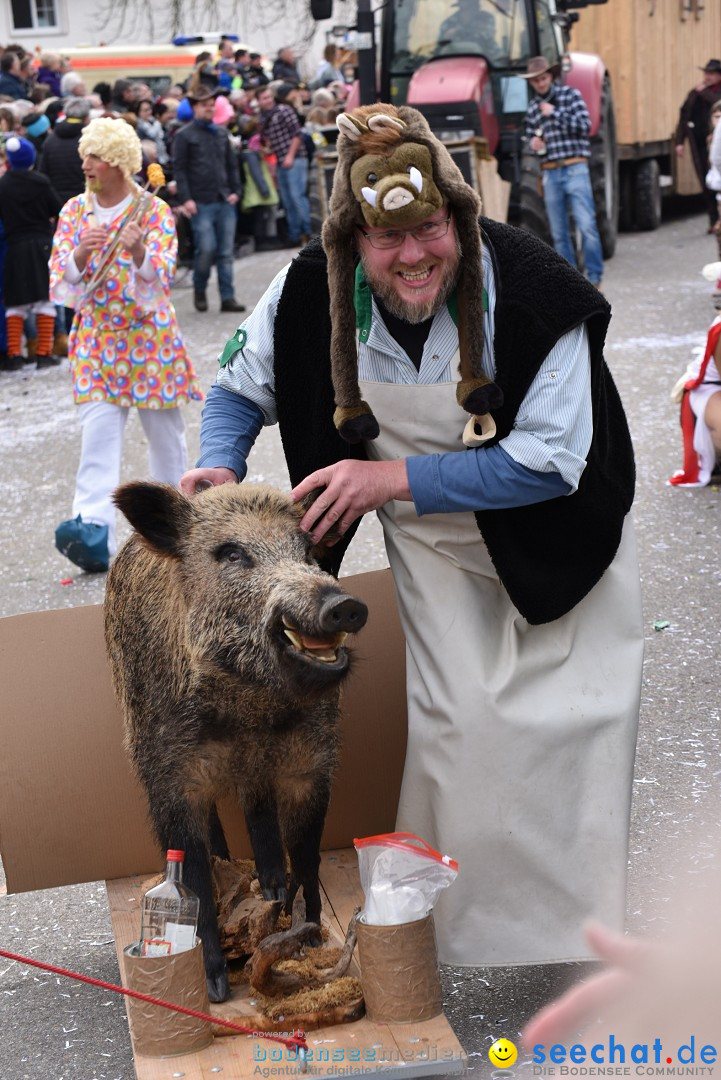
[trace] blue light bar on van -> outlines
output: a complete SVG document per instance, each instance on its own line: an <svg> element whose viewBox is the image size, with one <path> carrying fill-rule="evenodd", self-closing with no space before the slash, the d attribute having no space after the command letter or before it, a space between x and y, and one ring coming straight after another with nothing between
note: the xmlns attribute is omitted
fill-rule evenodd
<svg viewBox="0 0 721 1080"><path fill-rule="evenodd" d="M183 46L215 43L222 38L232 41L238 42L239 38L237 34L229 33L215 34L178 35L171 42L176 46Z"/></svg>

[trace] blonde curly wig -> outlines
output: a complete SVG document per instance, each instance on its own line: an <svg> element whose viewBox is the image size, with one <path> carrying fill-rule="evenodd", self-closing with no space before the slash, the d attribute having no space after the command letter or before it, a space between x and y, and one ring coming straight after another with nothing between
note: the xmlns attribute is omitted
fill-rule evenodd
<svg viewBox="0 0 721 1080"><path fill-rule="evenodd" d="M140 170L142 163L141 143L133 128L122 119L100 117L92 120L84 129L79 141L78 148L81 158L92 155L121 170L126 179L132 180L133 175Z"/></svg>

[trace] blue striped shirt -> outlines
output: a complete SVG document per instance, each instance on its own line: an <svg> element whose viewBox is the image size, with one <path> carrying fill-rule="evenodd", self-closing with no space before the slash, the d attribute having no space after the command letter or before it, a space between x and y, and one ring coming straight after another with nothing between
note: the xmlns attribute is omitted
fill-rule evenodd
<svg viewBox="0 0 721 1080"><path fill-rule="evenodd" d="M409 481L416 509L422 513L523 504L576 491L592 436L589 351L586 330L582 324L562 337L546 357L520 406L512 431L496 446L407 459ZM359 342L359 377L367 381L427 385L458 380L453 360L458 347L458 332L446 306L435 315L418 370L384 325L374 302L370 332L365 340ZM243 347L217 375L217 385L256 404L268 426L277 422L274 392L274 320L288 267L283 268L275 278L251 315L242 324L246 337ZM238 453L211 423L211 400L204 411L199 466L227 465L239 474ZM496 290L490 255L484 249L483 268L489 306L484 315L485 340L483 362L484 372L492 379L495 375L493 337ZM531 489L535 478L526 472L548 475L534 499ZM509 480L513 476L524 479L525 487L509 496ZM490 502L486 494L490 484L504 488Z"/></svg>
<svg viewBox="0 0 721 1080"><path fill-rule="evenodd" d="M572 157L590 157L590 117L581 93L575 88L554 82L546 98L535 95L530 102L527 110L525 124L525 133L527 140L538 133L545 142L547 153L544 158L549 161ZM554 105L554 112L549 116L543 116L539 105L545 100Z"/></svg>

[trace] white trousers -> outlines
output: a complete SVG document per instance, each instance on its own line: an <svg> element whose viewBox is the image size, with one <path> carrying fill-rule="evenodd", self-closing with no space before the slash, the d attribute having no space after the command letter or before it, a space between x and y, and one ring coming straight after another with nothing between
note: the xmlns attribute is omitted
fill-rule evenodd
<svg viewBox="0 0 721 1080"><path fill-rule="evenodd" d="M82 435L81 452L72 511L75 518L79 513L84 521L107 525L109 530L108 543L110 556L116 551L115 520L116 512L111 496L120 481L123 434L131 407L113 405L106 402L90 402L78 406ZM154 409L138 408L138 413L149 447L149 470L152 480L177 486L180 478L187 468L187 453L184 422L180 408Z"/></svg>

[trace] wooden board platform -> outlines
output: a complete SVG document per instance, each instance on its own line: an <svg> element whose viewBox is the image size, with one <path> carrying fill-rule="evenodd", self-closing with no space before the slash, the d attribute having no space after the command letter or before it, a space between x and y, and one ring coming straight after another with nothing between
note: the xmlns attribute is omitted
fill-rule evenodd
<svg viewBox="0 0 721 1080"><path fill-rule="evenodd" d="M420 1024L376 1024L366 1019L322 1028L306 1033L310 1055L306 1073L309 1077L338 1076L360 1076L378 1072L387 1080L410 1076L447 1076L463 1073L465 1066L465 1055L444 1015ZM282 1077L300 1076L300 1064L281 1044L240 1034L215 1039L208 1048L198 1053L161 1059L135 1055L136 1080L167 1080L181 1076L191 1080L241 1080L255 1076ZM321 881L324 898L324 915L333 936L342 940L354 910L363 900L353 848L322 852ZM144 878L129 877L106 881L108 897L119 963L123 947L138 939L140 931L140 902ZM252 1015L253 1009L237 990L230 1001L237 1013Z"/></svg>

